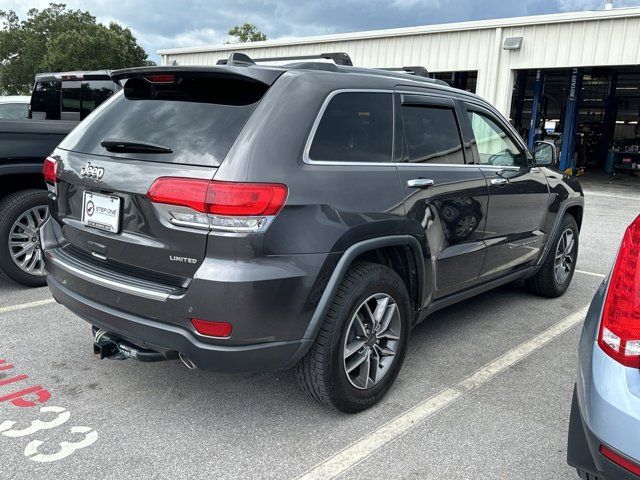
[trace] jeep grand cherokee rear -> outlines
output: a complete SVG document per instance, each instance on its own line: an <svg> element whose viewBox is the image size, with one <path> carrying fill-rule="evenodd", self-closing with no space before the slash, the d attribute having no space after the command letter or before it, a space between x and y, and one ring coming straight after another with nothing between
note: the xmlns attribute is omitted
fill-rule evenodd
<svg viewBox="0 0 640 480"><path fill-rule="evenodd" d="M277 69L263 69L254 77L239 69L191 69L162 74L135 70L116 77L126 82L123 89L69 135L47 161L46 176L51 194L52 216L41 231L51 288L56 299L88 321L101 338L118 338L140 348L140 356L150 349L169 359L179 354L189 364L206 369L233 371L284 368L294 365L303 352L304 317L310 314L305 300L327 255L264 256L261 237L286 203L288 187L278 182L215 181L216 172L241 130L258 107L271 84L283 73Z"/></svg>

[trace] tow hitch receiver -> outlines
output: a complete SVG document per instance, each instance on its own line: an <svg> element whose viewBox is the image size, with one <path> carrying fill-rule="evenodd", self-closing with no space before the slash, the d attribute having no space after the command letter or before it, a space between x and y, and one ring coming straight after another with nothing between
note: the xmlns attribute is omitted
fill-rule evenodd
<svg viewBox="0 0 640 480"><path fill-rule="evenodd" d="M168 352L165 354L152 350L139 347L125 340L103 330L94 328L94 337L93 352L96 357L100 359L109 358L107 359L124 360L130 358L142 362L155 362L169 360L178 358L177 352Z"/></svg>

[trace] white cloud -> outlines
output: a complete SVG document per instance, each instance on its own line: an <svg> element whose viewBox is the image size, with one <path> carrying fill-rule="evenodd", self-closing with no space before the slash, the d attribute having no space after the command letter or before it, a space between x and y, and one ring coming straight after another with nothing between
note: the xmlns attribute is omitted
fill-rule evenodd
<svg viewBox="0 0 640 480"><path fill-rule="evenodd" d="M604 8L605 0L558 0L558 10L566 12L588 10L599 10ZM617 8L640 6L640 0L614 0L614 7Z"/></svg>

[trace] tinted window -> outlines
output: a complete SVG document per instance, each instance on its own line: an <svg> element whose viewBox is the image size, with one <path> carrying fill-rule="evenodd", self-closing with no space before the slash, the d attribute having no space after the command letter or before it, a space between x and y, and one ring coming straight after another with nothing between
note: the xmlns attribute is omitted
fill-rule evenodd
<svg viewBox="0 0 640 480"><path fill-rule="evenodd" d="M393 107L391 94L355 92L352 93L340 93L333 97L325 110L314 137L309 154L312 160L343 162L391 162L393 127Z"/></svg>
<svg viewBox="0 0 640 480"><path fill-rule="evenodd" d="M80 120L81 100L81 81L64 81L62 84L62 118L68 120Z"/></svg>
<svg viewBox="0 0 640 480"><path fill-rule="evenodd" d="M464 159L462 143L455 115L453 109L423 106L402 106L401 111L403 130L403 152L402 161L418 163L423 162L454 164L464 164Z"/></svg>
<svg viewBox="0 0 640 480"><path fill-rule="evenodd" d="M480 163L486 165L511 166L520 166L524 164L523 154L509 135L506 130L488 115L474 111L469 111L468 113L478 151L480 158Z"/></svg>
<svg viewBox="0 0 640 480"><path fill-rule="evenodd" d="M28 110L28 104L24 103L9 103L5 104L0 104L0 119L23 119L27 118Z"/></svg>
<svg viewBox="0 0 640 480"><path fill-rule="evenodd" d="M223 160L241 129L255 108L267 87L259 82L222 78L197 77L193 78L182 78L178 84L152 84L142 79L131 79L126 82L124 90L113 96L84 121L61 143L60 148L85 153L163 162L218 166ZM108 138L157 144L171 149L173 153L110 153L100 145L101 141Z"/></svg>
<svg viewBox="0 0 640 480"><path fill-rule="evenodd" d="M85 118L91 112L114 93L115 83L109 80L103 81L86 81L81 83L81 118Z"/></svg>
<svg viewBox="0 0 640 480"><path fill-rule="evenodd" d="M37 119L47 119L60 120L60 83L52 81L43 81L36 83L32 96L31 102L32 108L32 118Z"/></svg>

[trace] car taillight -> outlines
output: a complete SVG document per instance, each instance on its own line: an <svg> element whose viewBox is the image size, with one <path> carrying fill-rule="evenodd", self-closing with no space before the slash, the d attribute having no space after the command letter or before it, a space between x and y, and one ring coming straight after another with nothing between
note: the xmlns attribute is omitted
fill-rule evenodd
<svg viewBox="0 0 640 480"><path fill-rule="evenodd" d="M241 183L170 177L160 177L152 184L147 194L148 198L156 204L187 208L168 209L173 223L203 227L219 230L243 232L254 232L264 230L285 204L288 192L287 186L281 184L261 183Z"/></svg>
<svg viewBox="0 0 640 480"><path fill-rule="evenodd" d="M57 182L57 173L58 163L55 159L51 157L47 157L44 161L42 171L43 177L46 183L53 185Z"/></svg>
<svg viewBox="0 0 640 480"><path fill-rule="evenodd" d="M598 339L598 343L604 352L620 363L626 366L640 368L640 219L639 215L625 232L617 258L613 268L605 301Z"/></svg>
<svg viewBox="0 0 640 480"><path fill-rule="evenodd" d="M191 322L198 333L208 336L222 338L230 337L232 329L232 325L227 322L223 322L211 321L194 318L192 318Z"/></svg>

